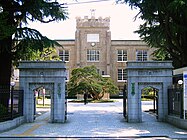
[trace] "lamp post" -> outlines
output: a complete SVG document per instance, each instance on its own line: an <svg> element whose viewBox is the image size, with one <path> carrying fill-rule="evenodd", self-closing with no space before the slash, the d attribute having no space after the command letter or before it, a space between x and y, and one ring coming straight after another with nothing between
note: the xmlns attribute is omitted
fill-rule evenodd
<svg viewBox="0 0 187 140"><path fill-rule="evenodd" d="M45 106L45 88L43 86L42 90L43 98L43 106Z"/></svg>
<svg viewBox="0 0 187 140"><path fill-rule="evenodd" d="M3 7L0 6L0 13L4 12L3 11Z"/></svg>
<svg viewBox="0 0 187 140"><path fill-rule="evenodd" d="M13 119L13 92L15 84L15 82L12 82L10 83L11 87L11 119Z"/></svg>
<svg viewBox="0 0 187 140"><path fill-rule="evenodd" d="M178 84L181 86L183 84L183 80L178 80Z"/></svg>
<svg viewBox="0 0 187 140"><path fill-rule="evenodd" d="M184 93L181 93L182 83L183 85L183 80L178 80L179 89L181 94L180 103L181 101L180 106L181 106L180 109L181 109L180 114L180 118L182 118L183 114L183 98L182 94Z"/></svg>

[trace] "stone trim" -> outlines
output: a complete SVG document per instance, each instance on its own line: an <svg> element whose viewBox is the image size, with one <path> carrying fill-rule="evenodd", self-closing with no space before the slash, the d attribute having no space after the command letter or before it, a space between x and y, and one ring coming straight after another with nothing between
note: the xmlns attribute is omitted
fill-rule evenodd
<svg viewBox="0 0 187 140"><path fill-rule="evenodd" d="M10 120L3 122L0 123L0 132L6 131L14 128L24 123L25 121L25 120L24 116L22 116L17 118L16 118L12 120Z"/></svg>
<svg viewBox="0 0 187 140"><path fill-rule="evenodd" d="M61 65L65 63L62 61L21 61L21 62L18 68L21 70L24 69L42 69L46 70L51 69L66 69L65 66L66 65Z"/></svg>
<svg viewBox="0 0 187 140"><path fill-rule="evenodd" d="M167 119L166 121L171 124L179 128L181 128L187 130L187 120L181 119L178 117L170 115L169 116L168 114Z"/></svg>
<svg viewBox="0 0 187 140"><path fill-rule="evenodd" d="M138 85L162 85L164 83L160 82L138 82Z"/></svg>

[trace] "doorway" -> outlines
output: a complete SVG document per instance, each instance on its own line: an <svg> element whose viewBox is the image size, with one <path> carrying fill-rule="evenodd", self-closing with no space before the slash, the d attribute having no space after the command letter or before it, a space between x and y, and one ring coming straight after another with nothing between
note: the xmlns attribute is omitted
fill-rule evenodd
<svg viewBox="0 0 187 140"><path fill-rule="evenodd" d="M159 90L153 87L149 86L144 88L143 88L141 92L141 109L143 113L142 119L143 123L145 121L149 121L145 118L147 117L144 117L145 115L150 118L151 116L155 118L150 120L154 120L158 119L158 94ZM148 115L150 116L147 116Z"/></svg>
<svg viewBox="0 0 187 140"><path fill-rule="evenodd" d="M144 116L141 114L145 112L146 110L147 112L145 113L148 113L153 116L158 121L162 121L163 117L164 108L163 107L163 87L162 83L146 83L142 82L138 84L138 92L139 92L138 96L139 108L140 118L140 122L145 121L147 121L146 118L141 117ZM143 96L145 98L147 99L144 99L149 101L146 103L142 101ZM144 105L144 109L143 107Z"/></svg>
<svg viewBox="0 0 187 140"><path fill-rule="evenodd" d="M51 112L51 100L53 103L53 98L51 98L51 90L49 89L44 88L46 87L41 86L33 90L34 98L34 120L38 117L45 113L50 112Z"/></svg>
<svg viewBox="0 0 187 140"><path fill-rule="evenodd" d="M50 123L53 120L54 116L54 85L53 83L30 83L30 90L32 97L33 102L31 102L30 106L34 106L29 108L33 108L29 111L31 112L30 115L31 115L30 117L32 121L33 122L36 118L38 116L48 111L50 112Z"/></svg>

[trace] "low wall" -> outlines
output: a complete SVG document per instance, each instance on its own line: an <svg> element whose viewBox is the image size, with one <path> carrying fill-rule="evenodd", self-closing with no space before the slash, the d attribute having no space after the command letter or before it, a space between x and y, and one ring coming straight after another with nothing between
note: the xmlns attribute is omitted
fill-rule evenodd
<svg viewBox="0 0 187 140"><path fill-rule="evenodd" d="M170 115L168 115L167 120L167 122L179 128L186 129L187 131L187 120L182 119L178 117Z"/></svg>
<svg viewBox="0 0 187 140"><path fill-rule="evenodd" d="M18 117L12 120L9 120L4 122L0 122L0 132L3 132L16 127L24 123L25 121L25 120L24 116L20 116L22 117Z"/></svg>

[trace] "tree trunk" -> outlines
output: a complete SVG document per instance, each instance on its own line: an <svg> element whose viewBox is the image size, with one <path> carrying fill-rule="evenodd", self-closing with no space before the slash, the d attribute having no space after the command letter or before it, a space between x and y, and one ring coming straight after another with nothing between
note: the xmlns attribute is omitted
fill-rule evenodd
<svg viewBox="0 0 187 140"><path fill-rule="evenodd" d="M187 30L185 33L184 31L183 40L183 52L181 58L182 56L182 67L187 67L187 55L186 57L187 53Z"/></svg>
<svg viewBox="0 0 187 140"><path fill-rule="evenodd" d="M12 56L11 52L12 44L12 37L8 37L10 38L2 39L0 41L0 104L1 104L7 108L8 108L10 93L10 84L11 72Z"/></svg>

